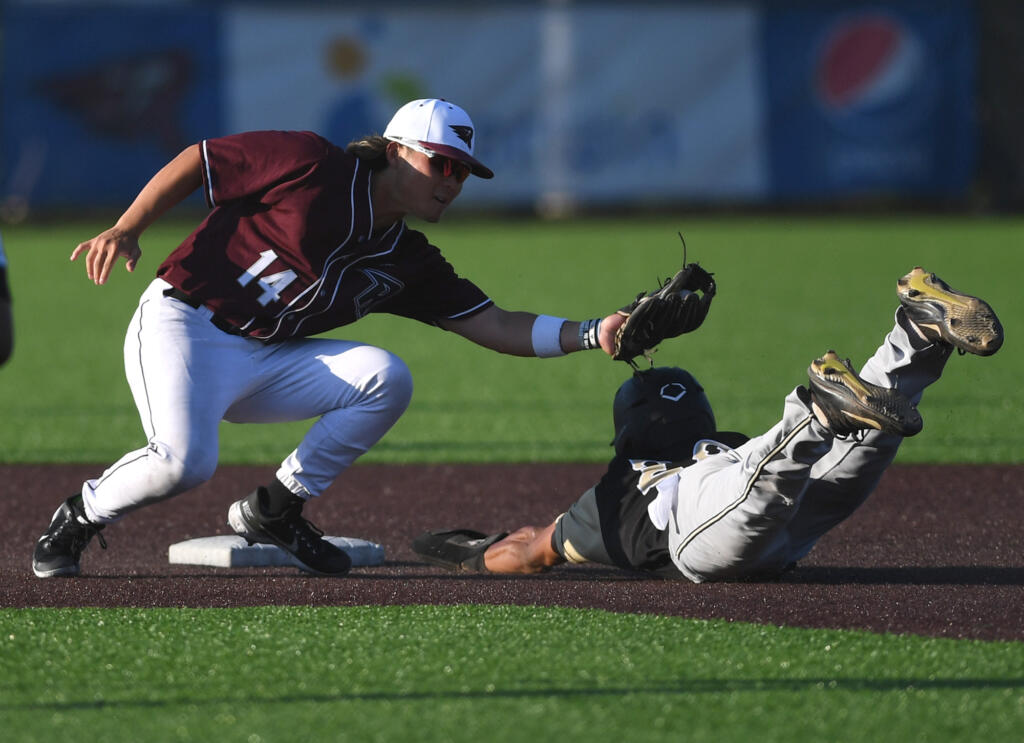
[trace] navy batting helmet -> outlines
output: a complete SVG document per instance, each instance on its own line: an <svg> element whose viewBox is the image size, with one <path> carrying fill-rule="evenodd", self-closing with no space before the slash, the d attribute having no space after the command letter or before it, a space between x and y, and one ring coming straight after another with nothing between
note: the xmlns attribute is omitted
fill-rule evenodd
<svg viewBox="0 0 1024 743"><path fill-rule="evenodd" d="M678 460L690 458L694 444L701 439L710 437L715 433L716 423L711 405L702 387L690 373L678 367L657 367L637 372L619 387L614 399L613 412L615 437L612 442L617 454L633 459Z"/></svg>

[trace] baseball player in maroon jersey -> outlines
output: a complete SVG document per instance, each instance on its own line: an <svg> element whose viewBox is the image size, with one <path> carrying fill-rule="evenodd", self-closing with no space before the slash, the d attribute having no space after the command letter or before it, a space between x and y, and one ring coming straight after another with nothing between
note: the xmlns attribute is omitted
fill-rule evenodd
<svg viewBox="0 0 1024 743"><path fill-rule="evenodd" d="M13 328L11 312L11 301L7 278L7 260L3 245L2 237L0 239L0 365L6 363L12 353L13 345Z"/></svg>
<svg viewBox="0 0 1024 743"><path fill-rule="evenodd" d="M897 282L900 305L893 328L858 374L831 351L809 365L809 386L796 388L785 398L781 420L764 434L749 439L741 434L719 432L711 406L700 384L685 369L661 367L640 372L621 386L613 403L616 454L601 479L550 525L490 535L467 529L430 531L415 539L412 549L429 561L449 568L500 573L537 573L562 562L602 564L698 582L778 576L808 554L823 535L850 516L872 493L905 437L919 433L923 423L916 407L926 387L937 381L954 350L988 356L1002 347L1003 329L989 304L956 291L932 274L916 268Z"/></svg>
<svg viewBox="0 0 1024 743"><path fill-rule="evenodd" d="M482 346L511 355L547 357L598 347L611 355L621 315L579 322L499 308L480 287L460 276L423 234L406 226L406 215L435 223L459 194L469 174L490 179L494 173L473 156L477 134L466 111L442 99L410 101L398 110L381 136L369 136L342 149L311 132L252 132L203 141L187 148L152 178L115 226L76 247L70 259L84 256L88 278L104 285L119 258L134 272L141 257L139 237L160 215L201 187L211 210L205 220L164 260L142 297L126 334L125 368L147 439L146 446L127 454L61 504L34 550L33 569L38 577L78 575L82 550L104 527L136 509L190 489L211 478L217 465L219 422L272 422L317 418L297 448L283 460L274 479L229 507L230 527L249 541L279 545L306 571L321 575L344 575L351 560L300 514L305 500L321 495L342 471L377 442L407 409L413 385L405 363L388 351L364 343L311 337L378 311L399 315L452 331Z"/></svg>

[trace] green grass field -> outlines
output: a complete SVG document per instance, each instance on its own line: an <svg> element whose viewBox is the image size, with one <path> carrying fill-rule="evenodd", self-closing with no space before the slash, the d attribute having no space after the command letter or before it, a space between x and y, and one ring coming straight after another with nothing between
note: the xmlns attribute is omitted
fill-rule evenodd
<svg viewBox="0 0 1024 743"><path fill-rule="evenodd" d="M445 740L738 741L1015 741L1024 739L1024 644L942 640L555 609L465 606L329 608L276 607L230 610L0 610L0 724L11 743L87 733L111 741ZM900 462L1024 462L1023 401L1016 378L1024 357L1015 335L1024 307L1019 285L1021 218L678 218L557 222L456 220L428 231L461 273L478 281L502 306L584 318L606 313L673 271L682 255L675 231L686 234L690 257L716 273L721 292L702 331L662 344L656 362L688 367L705 383L722 428L758 432L776 421L783 395L803 380L810 360L831 346L859 364L876 346L891 324L895 279L917 263L990 300L1007 326L1007 344L994 359L956 358L924 402L925 432L905 444ZM5 227L17 321L15 358L0 373L0 460L8 462L86 462L104 465L143 442L123 373L120 347L137 298L161 259L190 227L170 220L147 233L141 268L98 289L66 258L75 244L107 226L99 223ZM418 389L407 415L364 461L382 463L449 461L603 461L609 455L611 397L629 369L595 353L545 361L499 357L439 331L401 319L372 316L338 335L373 341L402 355L412 368ZM293 447L307 424L223 428L223 463L275 463Z"/></svg>
<svg viewBox="0 0 1024 743"><path fill-rule="evenodd" d="M690 257L714 271L721 289L708 320L699 332L665 342L655 356L657 363L688 367L706 386L722 429L759 433L778 419L784 394L806 379L805 369L813 358L831 347L860 365L891 326L896 279L916 264L924 265L963 289L985 295L1007 325L1007 342L998 357L954 359L940 385L929 392L922 407L926 431L906 444L899 461L1024 462L1024 431L1017 425L1024 403L1015 374L1024 364L1024 347L1015 342L1015 320L1024 316L1024 297L1017 282L1024 265L1019 246L1024 220L987 218L695 218L630 220L595 220L564 222L458 220L428 230L461 274L474 278L501 306L583 319L604 314L630 301L636 292L671 274L682 258L676 230L686 234ZM100 222L4 228L15 300L16 350L12 362L0 372L0 406L7 424L0 431L0 461L108 463L145 442L122 370L122 339L138 297L160 262L192 224L173 220L153 227L143 240L144 258L135 275L118 268L109 284L98 288L85 278L84 266L67 262L72 247L105 227ZM604 461L609 454L611 397L630 369L596 352L546 360L511 358L478 348L456 336L402 318L372 316L335 334L376 343L400 354L413 370L416 388L410 410L364 461L377 463L443 461ZM281 460L300 438L308 422L260 426L222 426L222 463L265 463Z"/></svg>
<svg viewBox="0 0 1024 743"><path fill-rule="evenodd" d="M224 610L76 610L0 611L0 713L9 741L53 741L68 733L69 723L106 741L524 741L528 740L777 742L810 741L1015 741L1024 729L1024 649L1021 644L963 642L851 632L807 630L558 609L464 606L456 607L263 608Z"/></svg>

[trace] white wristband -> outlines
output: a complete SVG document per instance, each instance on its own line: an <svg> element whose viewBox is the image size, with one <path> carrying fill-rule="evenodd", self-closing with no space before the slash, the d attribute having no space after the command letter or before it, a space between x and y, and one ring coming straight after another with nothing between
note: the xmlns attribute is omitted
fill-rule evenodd
<svg viewBox="0 0 1024 743"><path fill-rule="evenodd" d="M562 325L568 320L564 318L538 314L532 328L532 344L535 355L540 358L563 356L566 352L562 350L560 339Z"/></svg>

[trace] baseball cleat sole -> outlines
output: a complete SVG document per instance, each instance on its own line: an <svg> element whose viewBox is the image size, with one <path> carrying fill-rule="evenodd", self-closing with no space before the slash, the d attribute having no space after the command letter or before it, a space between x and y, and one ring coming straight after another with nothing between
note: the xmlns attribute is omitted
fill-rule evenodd
<svg viewBox="0 0 1024 743"><path fill-rule="evenodd" d="M39 578L62 577L71 577L78 576L81 570L79 565L61 567L49 569L33 564L33 572L35 576Z"/></svg>
<svg viewBox="0 0 1024 743"><path fill-rule="evenodd" d="M979 298L956 291L933 273L927 272L919 266L898 280L897 294L908 316L928 340L948 343L961 351L987 357L997 352L1003 343L1003 327L989 304Z"/></svg>
<svg viewBox="0 0 1024 743"><path fill-rule="evenodd" d="M831 350L811 363L808 372L813 406L820 421L836 434L847 434L863 430L877 430L906 437L919 433L923 427L923 421L918 411L907 398L895 390L877 386L863 380L854 372L848 360L844 362Z"/></svg>

